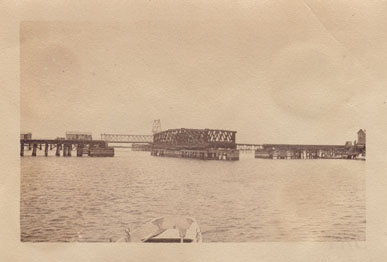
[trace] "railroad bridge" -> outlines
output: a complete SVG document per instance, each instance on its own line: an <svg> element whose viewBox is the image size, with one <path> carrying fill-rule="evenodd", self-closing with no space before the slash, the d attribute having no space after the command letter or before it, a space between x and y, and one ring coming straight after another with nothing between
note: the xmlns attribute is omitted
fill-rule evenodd
<svg viewBox="0 0 387 262"><path fill-rule="evenodd" d="M76 150L77 157L80 157L86 154L89 156L114 156L114 149L108 146L106 142L101 140L77 140L55 139L20 139L20 156L24 156L25 148L32 151L32 156L37 156L37 150L44 150L44 155L48 157L48 152L55 149L55 155L59 157L62 150L63 150L63 157L71 157L72 150Z"/></svg>
<svg viewBox="0 0 387 262"><path fill-rule="evenodd" d="M357 156L365 153L365 145L314 145L292 144L263 144L262 148L255 150L255 158L261 158L284 159L313 159L320 158L331 159L352 158L356 158Z"/></svg>
<svg viewBox="0 0 387 262"><path fill-rule="evenodd" d="M123 146L111 145L114 147L129 147L136 151L150 151L153 143L153 135L144 135L122 134L107 134L103 133L101 136L101 140L114 144L116 143L125 144L133 144L130 146ZM237 143L235 148L243 152L254 151L262 147L262 145L254 144L241 143ZM187 131L187 137L192 137L189 139L195 139L199 143L205 143L203 134L198 135L199 129L184 129L190 131ZM174 136L174 133L181 133L177 135L177 140L184 139L183 136L182 131L178 129L174 131L169 132L162 135L166 136L161 139L172 139L172 136ZM216 136L220 133L214 132L219 130L214 130L210 133L210 137L215 137L211 140L217 140ZM229 132L226 134L230 136ZM221 133L220 135L226 135ZM198 134L193 134L196 132Z"/></svg>
<svg viewBox="0 0 387 262"><path fill-rule="evenodd" d="M224 160L239 160L239 151L237 150L237 146L235 142L236 136L236 131L212 129L188 129L182 128L180 129L171 129L153 134L153 143L151 155L156 156L164 156L188 158Z"/></svg>

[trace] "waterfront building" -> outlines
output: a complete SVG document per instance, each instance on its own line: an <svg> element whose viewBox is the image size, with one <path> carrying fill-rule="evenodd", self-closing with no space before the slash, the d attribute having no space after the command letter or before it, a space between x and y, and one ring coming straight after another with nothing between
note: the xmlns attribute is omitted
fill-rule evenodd
<svg viewBox="0 0 387 262"><path fill-rule="evenodd" d="M20 139L29 140L33 139L32 138L32 134L30 133L21 133L20 135Z"/></svg>

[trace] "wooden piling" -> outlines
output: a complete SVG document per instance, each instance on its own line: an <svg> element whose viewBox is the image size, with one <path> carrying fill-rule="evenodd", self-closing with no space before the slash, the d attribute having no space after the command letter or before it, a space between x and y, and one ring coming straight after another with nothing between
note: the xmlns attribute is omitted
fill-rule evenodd
<svg viewBox="0 0 387 262"><path fill-rule="evenodd" d="M48 154L48 145L46 142L45 146L44 150L45 148L45 155L47 158Z"/></svg>
<svg viewBox="0 0 387 262"><path fill-rule="evenodd" d="M33 147L32 156L34 156L35 158L37 149L37 144L33 144Z"/></svg>
<svg viewBox="0 0 387 262"><path fill-rule="evenodd" d="M83 144L79 144L77 147L77 157L82 157L83 153Z"/></svg>
<svg viewBox="0 0 387 262"><path fill-rule="evenodd" d="M66 156L71 157L72 146L70 143L68 146L68 152L67 150L68 154L68 155Z"/></svg>
<svg viewBox="0 0 387 262"><path fill-rule="evenodd" d="M65 144L63 144L63 157L67 157L67 145Z"/></svg>
<svg viewBox="0 0 387 262"><path fill-rule="evenodd" d="M24 143L21 143L20 154L20 156L24 156Z"/></svg>
<svg viewBox="0 0 387 262"><path fill-rule="evenodd" d="M56 149L56 154L55 154L58 158L60 155L60 144L57 144Z"/></svg>

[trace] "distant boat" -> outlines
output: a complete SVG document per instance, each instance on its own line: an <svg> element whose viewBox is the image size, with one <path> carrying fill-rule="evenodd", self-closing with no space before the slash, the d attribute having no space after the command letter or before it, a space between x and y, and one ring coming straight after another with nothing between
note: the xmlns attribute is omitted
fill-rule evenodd
<svg viewBox="0 0 387 262"><path fill-rule="evenodd" d="M138 229L131 231L126 229L127 236L117 241L120 242L132 242L155 243L189 243L202 242L202 237L200 229L195 219L194 218L179 216L164 216L152 220L146 223Z"/></svg>

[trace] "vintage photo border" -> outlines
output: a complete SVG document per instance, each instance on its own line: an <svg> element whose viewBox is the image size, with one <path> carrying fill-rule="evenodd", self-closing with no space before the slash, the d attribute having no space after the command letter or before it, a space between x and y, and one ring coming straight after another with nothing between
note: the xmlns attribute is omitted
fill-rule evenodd
<svg viewBox="0 0 387 262"><path fill-rule="evenodd" d="M367 219L366 242L307 242L245 243L205 243L197 245L154 245L114 243L21 243L19 217L20 181L19 134L20 129L19 44L19 23L26 20L35 21L43 20L84 21L128 23L140 18L126 17L122 11L116 17L114 12L122 8L128 12L133 6L129 4L123 6L121 1L113 1L95 4L91 0L81 4L68 5L63 1L30 1L15 3L0 3L0 12L4 14L0 16L0 31L5 37L0 38L1 57L0 92L2 101L0 114L3 131L1 145L1 180L0 191L1 229L0 234L1 240L0 261L7 261L121 261L184 261L336 261L385 261L387 250L387 186L386 148L387 144L387 98L386 83L373 78L370 74L370 84L369 93L365 94L365 101L374 101L364 106L368 117L367 132L366 191L367 199L366 203ZM216 1L205 5L212 6L228 4L220 1ZM387 39L380 39L385 42L387 51ZM355 5L368 5L360 2ZM245 1L247 5L254 2ZM338 4L338 8L344 8Z"/></svg>

